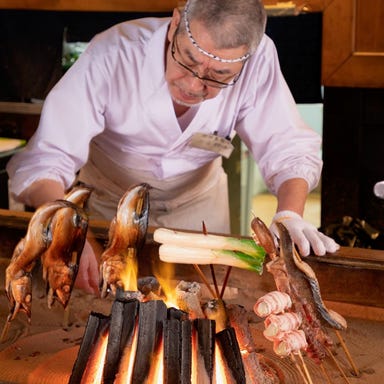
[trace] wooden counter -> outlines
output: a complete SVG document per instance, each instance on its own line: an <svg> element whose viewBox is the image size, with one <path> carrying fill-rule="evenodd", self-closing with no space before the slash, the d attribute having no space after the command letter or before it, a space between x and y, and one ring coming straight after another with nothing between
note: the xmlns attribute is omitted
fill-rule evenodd
<svg viewBox="0 0 384 384"><path fill-rule="evenodd" d="M357 377L351 375L349 365L335 335L330 331L330 337L335 340L337 358L350 383L377 384L383 375L383 366L381 362L383 358L382 339L384 323L382 296L384 280L384 252L380 251L343 247L339 252L322 258L311 256L305 259L311 264L319 279L323 298L332 300L332 292L337 293L341 301L325 301L328 308L335 310L347 318L349 328L341 334L361 374ZM70 304L64 313L60 305L55 304L51 309L47 310L45 287L41 280L41 273L33 273L34 293L32 315L32 324L28 324L23 313L13 321L9 329L8 337L0 347L0 382L15 383L24 383L27 376L29 383L53 382L67 384L78 352L79 343L84 333L84 327L91 311L109 315L114 298L110 297L103 299L74 290ZM262 336L263 322L251 315L255 300L267 292L276 289L271 275L265 271L261 276L253 272L232 268L224 298L227 303L241 304L250 311L249 320L255 342L261 354L284 372L284 384L298 383L299 379L288 359L284 360L273 354L272 344ZM32 213L0 210L0 265L2 281L14 245L24 234ZM304 357L314 383L330 383L339 384L346 383L331 360L326 361L327 376L332 378L327 381L317 365L304 355ZM154 265L159 266L157 247L152 238L154 228L150 228L145 251L140 256L140 276L148 276ZM173 281L201 281L196 274L192 265L174 265ZM97 234L101 241L105 241L109 223L102 221L90 221L91 227ZM5 324L8 304L5 291L0 297L0 325ZM214 266L218 284L221 285L227 266ZM204 268L207 279L212 282L209 268Z"/></svg>
<svg viewBox="0 0 384 384"><path fill-rule="evenodd" d="M368 249L342 247L339 251L324 257L310 256L305 259L315 271L320 285L323 299L327 301L353 305L352 309L348 306L348 311L366 312L370 318L379 318L384 320L384 299L383 295L384 289L384 251ZM13 211L0 209L0 254L2 263L8 263L14 248L18 240L25 235L28 223L32 214L28 212ZM261 276L249 271L233 268L230 277L229 286L236 290L251 305L261 292L267 292L276 289L272 275L265 270ZM154 275L162 263L158 256L158 244L153 241L153 232L155 228L149 227L146 246L142 256L142 262L139 262L139 275L144 276ZM179 264L174 266L174 280L193 280L202 281L191 264ZM102 244L106 243L109 225L108 221L94 221L90 220L90 228ZM215 272L219 283L223 281L227 270L227 266L215 265ZM201 266L207 277L211 275L208 266Z"/></svg>

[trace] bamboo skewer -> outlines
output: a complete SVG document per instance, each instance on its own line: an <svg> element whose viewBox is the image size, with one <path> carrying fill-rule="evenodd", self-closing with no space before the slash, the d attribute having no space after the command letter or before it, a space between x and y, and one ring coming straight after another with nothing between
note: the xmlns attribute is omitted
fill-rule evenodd
<svg viewBox="0 0 384 384"><path fill-rule="evenodd" d="M225 289L227 285L229 278L229 277L232 267L229 266L227 269L226 274L224 278L223 284L220 294L219 298L222 299L224 295Z"/></svg>
<svg viewBox="0 0 384 384"><path fill-rule="evenodd" d="M331 350L327 347L326 348L328 352L328 353L339 370L346 382L346 383L350 384L350 382L344 372L339 363L333 354Z"/></svg>
<svg viewBox="0 0 384 384"><path fill-rule="evenodd" d="M219 298L220 295L216 279L214 268L212 264L210 264L210 269L213 282L216 294L215 298ZM202 221L203 234L206 235L208 234L206 226L204 221Z"/></svg>
<svg viewBox="0 0 384 384"><path fill-rule="evenodd" d="M209 269L211 270L211 274L213 282L213 285L215 288L216 295L215 298L219 298L220 294L219 292L219 288L217 285L216 277L215 272L215 271L212 264L209 264ZM208 234L207 228L205 225L204 219L202 223L203 227L203 234L206 235Z"/></svg>
<svg viewBox="0 0 384 384"><path fill-rule="evenodd" d="M313 382L308 369L306 364L304 360L300 350L298 350L298 355L300 359L305 373L309 384L313 384Z"/></svg>
<svg viewBox="0 0 384 384"><path fill-rule="evenodd" d="M201 269L197 264L193 264L193 265L195 269L198 273L204 283L212 296L212 297L216 297L216 293L214 291L211 287L209 283Z"/></svg>
<svg viewBox="0 0 384 384"><path fill-rule="evenodd" d="M210 269L213 282L213 283L215 290L216 295L215 298L219 298L220 297L220 293L218 287L216 278L214 268L212 264L210 264Z"/></svg>
<svg viewBox="0 0 384 384"><path fill-rule="evenodd" d="M295 364L296 368L298 371L300 375L303 380L304 384L309 384L305 374L300 366L293 353L290 353L290 357L294 364Z"/></svg>
<svg viewBox="0 0 384 384"><path fill-rule="evenodd" d="M359 377L360 373L355 363L345 342L342 337L341 333L337 330L335 330L336 336L337 336L344 351L349 362L350 363L355 375Z"/></svg>
<svg viewBox="0 0 384 384"><path fill-rule="evenodd" d="M69 305L64 309L63 318L63 322L62 327L65 329L69 327L70 320L69 322L70 314L70 307Z"/></svg>

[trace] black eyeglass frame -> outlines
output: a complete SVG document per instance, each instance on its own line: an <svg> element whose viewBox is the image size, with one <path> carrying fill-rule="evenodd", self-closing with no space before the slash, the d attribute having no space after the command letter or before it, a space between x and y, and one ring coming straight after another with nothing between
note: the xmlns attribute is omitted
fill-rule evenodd
<svg viewBox="0 0 384 384"><path fill-rule="evenodd" d="M203 82L207 86L215 88L223 89L234 85L238 80L244 68L246 61L245 60L239 73L235 75L231 82L228 83L219 81L217 80L200 76L199 74L189 67L176 59L175 54L176 50L175 45L179 51L176 41L176 37L177 33L175 33L172 40L171 47L171 55L173 60L184 69Z"/></svg>

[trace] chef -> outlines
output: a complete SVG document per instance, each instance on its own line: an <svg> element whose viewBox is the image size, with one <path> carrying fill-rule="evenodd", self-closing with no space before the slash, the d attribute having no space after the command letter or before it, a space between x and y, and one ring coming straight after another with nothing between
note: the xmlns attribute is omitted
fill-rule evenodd
<svg viewBox="0 0 384 384"><path fill-rule="evenodd" d="M233 148L231 141L237 134L252 154L270 191L277 196L278 204L275 220L284 220L302 254L307 256L311 247L318 256L337 250L338 245L302 219L307 194L319 183L322 164L319 154L321 138L303 122L280 70L277 53L273 42L265 34L266 15L260 0L189 0L183 8L174 10L171 18L145 18L121 23L95 36L86 50L56 85L45 100L38 129L24 150L12 158L7 167L10 179L10 191L16 200L35 208L48 201L61 198L73 184L79 181L94 186L89 205L91 217L110 220L114 216L119 199L131 185L143 182L150 183L150 225L200 230L203 220L209 232L230 233L227 176L222 167L222 157L229 157ZM76 285L90 291L97 289L97 250L86 243Z"/></svg>

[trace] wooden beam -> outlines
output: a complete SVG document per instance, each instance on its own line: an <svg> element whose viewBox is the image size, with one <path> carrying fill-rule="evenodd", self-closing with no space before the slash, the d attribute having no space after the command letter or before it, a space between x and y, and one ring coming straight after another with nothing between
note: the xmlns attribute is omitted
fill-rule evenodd
<svg viewBox="0 0 384 384"><path fill-rule="evenodd" d="M101 0L0 0L0 9L12 9L35 10L71 11L107 11L140 12L171 12L177 5L179 0L107 0L109 1Z"/></svg>
<svg viewBox="0 0 384 384"><path fill-rule="evenodd" d="M263 3L268 11L268 7L280 5L278 6L284 6L284 3L286 3L286 6L290 6L293 3L298 11L302 10L306 12L321 12L327 5L327 3L331 0L264 0Z"/></svg>
<svg viewBox="0 0 384 384"><path fill-rule="evenodd" d="M35 115L40 115L42 108L43 104L41 103L33 103L11 102L0 102L0 113L20 114Z"/></svg>
<svg viewBox="0 0 384 384"><path fill-rule="evenodd" d="M347 247L341 247L340 250L332 254L329 254L325 257L309 256L304 260L321 264L327 264L359 268L364 268L384 271L384 250L367 249ZM12 229L26 230L33 213L29 212L0 209L0 227ZM110 222L106 220L90 220L90 227L96 236L101 239L106 239L108 235L108 231ZM152 240L155 227L148 227L148 240Z"/></svg>

